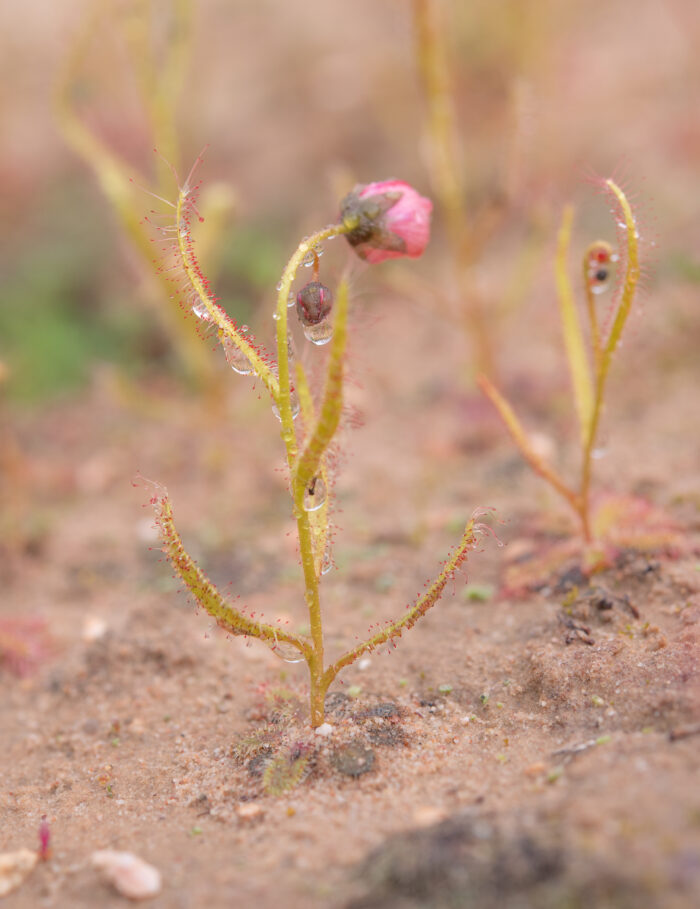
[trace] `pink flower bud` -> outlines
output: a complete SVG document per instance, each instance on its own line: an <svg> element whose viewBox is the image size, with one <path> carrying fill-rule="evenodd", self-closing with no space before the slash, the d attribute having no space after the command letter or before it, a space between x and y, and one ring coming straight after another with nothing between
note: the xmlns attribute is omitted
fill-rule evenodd
<svg viewBox="0 0 700 909"><path fill-rule="evenodd" d="M416 258L422 254L429 240L432 202L421 195L407 183L396 180L389 180L356 186L341 202L341 220L347 231L345 235L360 257L372 264L377 264L388 259L406 256Z"/></svg>

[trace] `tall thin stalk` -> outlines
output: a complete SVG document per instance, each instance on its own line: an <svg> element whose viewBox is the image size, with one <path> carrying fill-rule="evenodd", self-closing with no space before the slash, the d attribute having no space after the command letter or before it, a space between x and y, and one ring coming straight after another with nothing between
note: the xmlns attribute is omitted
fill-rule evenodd
<svg viewBox="0 0 700 909"><path fill-rule="evenodd" d="M640 273L638 232L634 214L624 193L612 179L604 181L603 188L612 200L613 211L624 247L624 273L611 327L606 339L602 339L594 296L609 285L611 263L615 257L609 244L599 241L588 247L583 260L583 274L590 333L590 351L586 352L586 345L567 271L573 212L570 206L565 209L559 234L555 266L556 282L563 334L563 341L571 378L573 399L578 420L581 455L581 469L578 487L570 486L535 449L510 404L492 382L483 374L478 379L480 387L495 406L519 449L532 468L549 483L575 513L580 523L582 535L586 544L593 544L595 535L591 519L591 490L594 456L610 367L635 298Z"/></svg>

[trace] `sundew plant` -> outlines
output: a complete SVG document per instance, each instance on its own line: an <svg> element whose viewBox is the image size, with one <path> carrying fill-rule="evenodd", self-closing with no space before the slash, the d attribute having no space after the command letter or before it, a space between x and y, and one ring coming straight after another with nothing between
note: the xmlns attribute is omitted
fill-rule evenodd
<svg viewBox="0 0 700 909"><path fill-rule="evenodd" d="M591 491L594 459L610 369L635 299L640 275L639 235L635 215L623 190L611 179L602 181L601 188L610 202L617 229L618 251L605 241L597 241L588 246L583 255L582 274L588 324L589 351L586 350L586 337L582 329L567 265L574 210L569 206L565 210L558 236L556 263L556 285L562 325L562 336L570 373L574 403L578 421L581 462L578 483L569 483L540 455L508 401L487 376L479 376L480 387L495 406L519 449L529 464L566 502L576 515L585 545L589 548L596 542L596 529L592 520ZM614 283L613 274L616 267L620 276L607 323L600 317L597 301Z"/></svg>
<svg viewBox="0 0 700 909"><path fill-rule="evenodd" d="M261 639L285 661L307 663L309 673L311 725L317 728L324 723L325 692L342 669L381 645L395 646L398 638L434 605L487 526L479 521L484 512L476 512L436 577L398 619L387 623L328 665L325 660L321 600L322 580L332 567L331 537L329 531L329 497L333 494L328 480L328 452L341 422L350 300L347 278L342 278L334 290L320 282L320 257L326 242L343 235L358 256L373 265L392 258L421 256L429 239L432 203L404 182L393 180L357 186L341 201L339 219L302 240L285 267L277 288L275 352L266 351L244 326L240 328L219 304L199 266L191 234L191 219L199 217L195 203L198 187L191 174L180 188L176 202L167 202L167 221L158 228L174 258L162 266L174 272L181 301L199 320L203 330L216 334L231 369L239 375L256 377L264 385L279 425L285 453L291 507L296 524L310 634L296 634L280 623L266 623L224 596L190 557L176 527L168 493L159 486L152 498L166 556L199 605L228 633ZM290 334L290 320L297 317L307 340L313 346L329 345L322 392L314 396L302 364L294 357ZM295 293L292 288L301 265L312 267L312 278Z"/></svg>

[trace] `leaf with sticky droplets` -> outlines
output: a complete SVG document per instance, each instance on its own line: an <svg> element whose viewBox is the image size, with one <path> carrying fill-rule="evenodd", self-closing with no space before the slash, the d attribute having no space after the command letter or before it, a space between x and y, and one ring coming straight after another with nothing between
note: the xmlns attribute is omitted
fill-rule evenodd
<svg viewBox="0 0 700 909"><path fill-rule="evenodd" d="M187 552L174 523L171 503L165 489L157 486L156 491L150 500L156 512L156 523L161 536L164 552L188 589L206 612L215 619L218 625L233 635L245 635L261 639L273 649L283 643L291 645L306 658L310 652L310 646L307 641L279 627L255 620L245 615L224 597Z"/></svg>

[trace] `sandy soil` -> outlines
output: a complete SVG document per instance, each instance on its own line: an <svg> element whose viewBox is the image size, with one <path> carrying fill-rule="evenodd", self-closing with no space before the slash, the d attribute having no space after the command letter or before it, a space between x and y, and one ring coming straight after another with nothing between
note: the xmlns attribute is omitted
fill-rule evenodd
<svg viewBox="0 0 700 909"><path fill-rule="evenodd" d="M700 577L696 552L700 474L692 433L691 362L681 363L654 388L630 383L635 364L623 358L611 395L607 457L598 465L600 486L648 496L680 528L675 555L620 549L616 564L587 583L563 566L536 592L517 597L499 594L509 561L522 560L529 540L555 537L567 526L559 506L521 464L486 408L460 388L449 369L461 340L434 316L388 298L375 306L369 331L360 324L350 397L366 425L343 433L334 570L324 583L328 650L336 652L370 624L397 613L431 575L474 507L494 504L507 523L497 528L505 548L486 538L483 547L441 603L390 655L377 654L348 670L329 694L330 737L321 739L305 725L304 667L282 663L262 645L227 639L183 597L155 550L147 490L130 486L137 471L168 484L180 530L216 581L230 584L255 609L303 624L299 580L275 424L265 404L239 379L222 413L205 413L195 400L153 392L130 399L103 375L90 395L39 421L26 420L19 433L31 495L43 502L42 519L7 562L1 614L44 617L51 649L23 679L3 674L0 851L36 845L40 817L48 816L53 853L6 902L9 907L121 905L88 862L94 848L130 849L159 867L165 886L153 906L533 906L689 906L700 897L699 669ZM524 412L556 413L557 382L546 391L536 384L519 395ZM574 458L568 444L558 445L556 416L548 424L563 468ZM650 361L664 353L643 335Z"/></svg>

